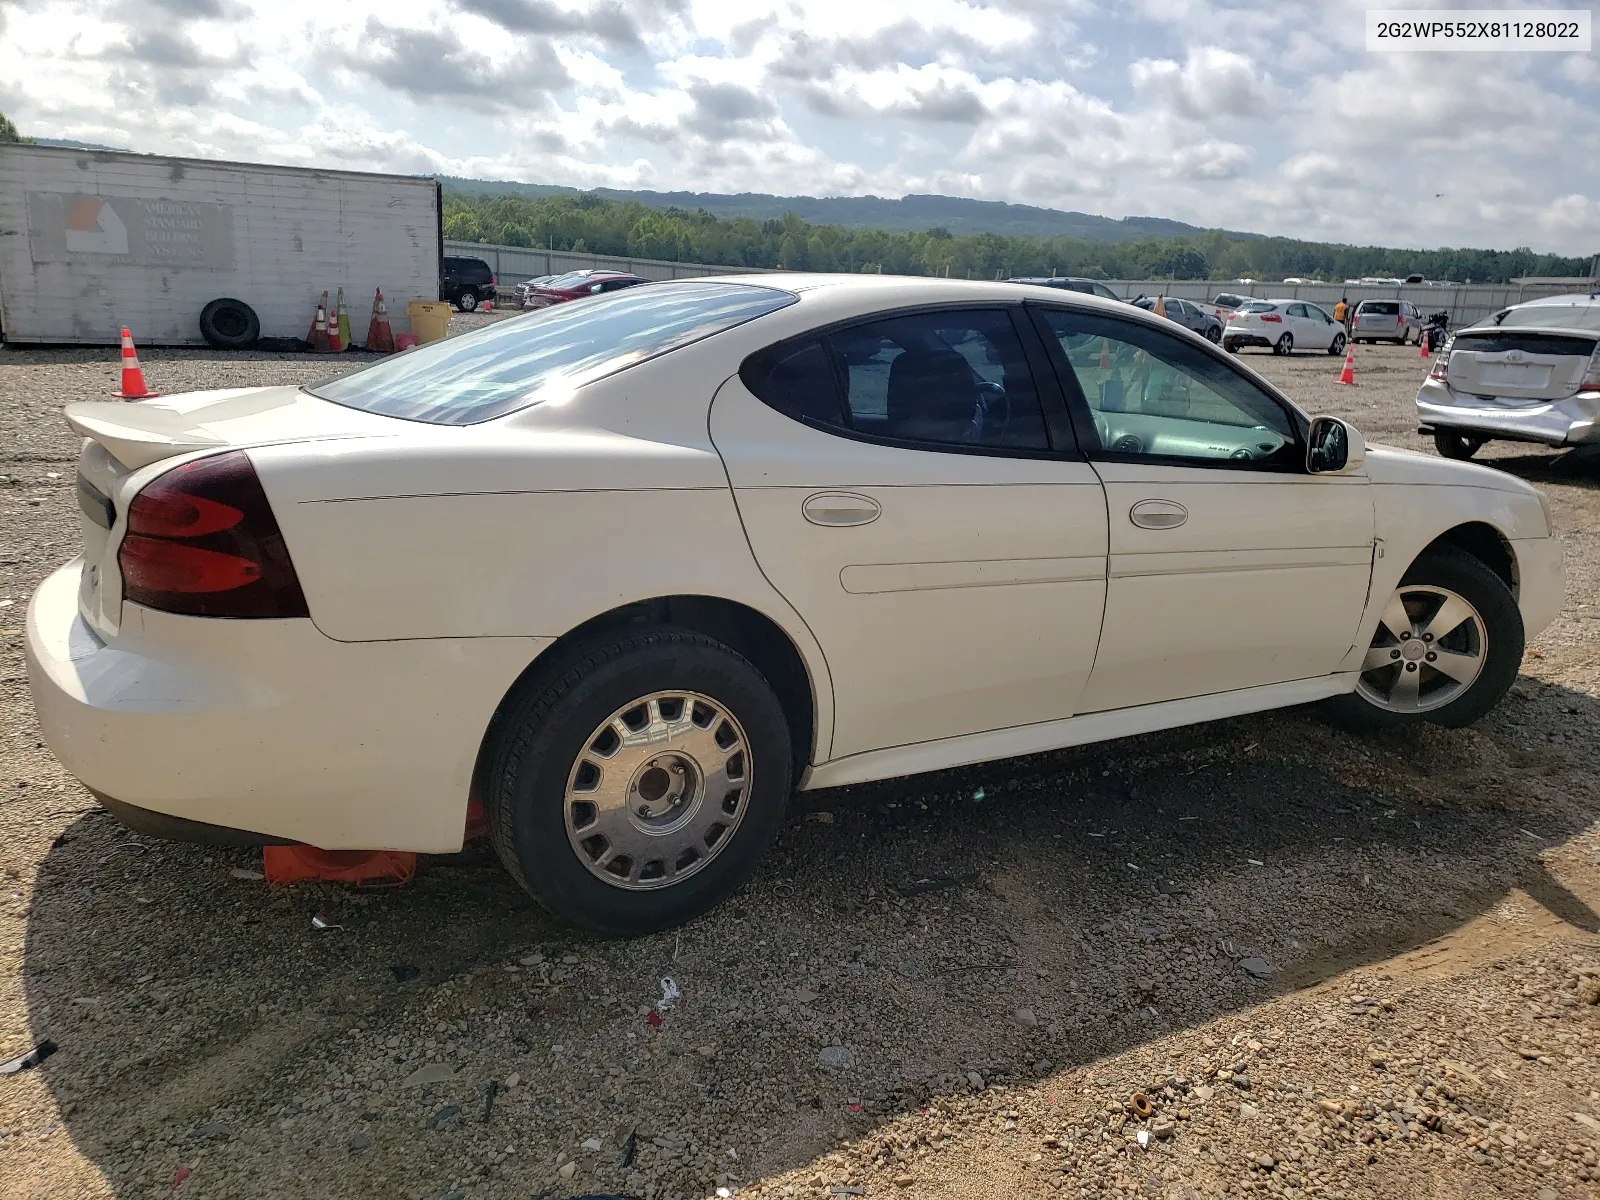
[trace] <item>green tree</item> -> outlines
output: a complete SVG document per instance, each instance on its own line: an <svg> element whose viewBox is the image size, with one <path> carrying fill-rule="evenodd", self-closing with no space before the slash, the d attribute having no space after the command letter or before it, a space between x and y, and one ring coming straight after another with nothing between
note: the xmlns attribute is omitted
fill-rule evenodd
<svg viewBox="0 0 1600 1200"><path fill-rule="evenodd" d="M444 236L452 240L477 242L482 240L482 228L477 214L469 208L447 213L444 222Z"/></svg>
<svg viewBox="0 0 1600 1200"><path fill-rule="evenodd" d="M11 143L34 144L34 139L22 135L10 118L0 111L0 143Z"/></svg>

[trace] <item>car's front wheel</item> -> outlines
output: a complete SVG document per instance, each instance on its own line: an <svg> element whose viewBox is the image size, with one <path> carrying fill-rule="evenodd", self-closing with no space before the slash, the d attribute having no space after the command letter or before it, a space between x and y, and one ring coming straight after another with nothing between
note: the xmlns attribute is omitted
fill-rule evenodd
<svg viewBox="0 0 1600 1200"><path fill-rule="evenodd" d="M1211 342L1215 344L1219 343L1221 338L1221 330L1215 326L1210 326L1206 328L1204 336Z"/></svg>
<svg viewBox="0 0 1600 1200"><path fill-rule="evenodd" d="M1328 352L1331 356L1338 356L1344 353L1346 346L1346 336L1342 333L1336 333L1329 347Z"/></svg>
<svg viewBox="0 0 1600 1200"><path fill-rule="evenodd" d="M1475 722L1497 704L1514 681L1524 653L1524 631L1518 604L1504 582L1481 561L1454 548L1443 547L1426 552L1411 566L1386 604L1364 659L1356 691L1328 702L1329 714L1346 727L1373 728L1428 722L1457 728Z"/></svg>
<svg viewBox="0 0 1600 1200"><path fill-rule="evenodd" d="M1280 356L1287 356L1292 353L1294 344L1292 335L1284 332L1273 346L1273 353Z"/></svg>
<svg viewBox="0 0 1600 1200"><path fill-rule="evenodd" d="M715 906L748 879L780 829L792 783L790 737L782 707L767 680L741 654L693 631L664 627L598 640L524 682L497 718L488 740L478 782L496 851L516 879L548 910L604 935L639 935L680 923Z"/></svg>
<svg viewBox="0 0 1600 1200"><path fill-rule="evenodd" d="M1454 429L1436 429L1434 435L1435 446L1439 453L1446 458L1462 461L1472 458L1476 453L1489 439L1482 435Z"/></svg>

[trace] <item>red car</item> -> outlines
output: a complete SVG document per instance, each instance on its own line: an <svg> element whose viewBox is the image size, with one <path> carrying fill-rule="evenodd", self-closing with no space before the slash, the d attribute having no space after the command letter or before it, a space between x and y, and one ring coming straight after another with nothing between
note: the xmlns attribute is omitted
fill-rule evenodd
<svg viewBox="0 0 1600 1200"><path fill-rule="evenodd" d="M591 295L615 291L651 282L645 278L623 272L584 269L557 276L533 287L525 294L523 308L541 308Z"/></svg>

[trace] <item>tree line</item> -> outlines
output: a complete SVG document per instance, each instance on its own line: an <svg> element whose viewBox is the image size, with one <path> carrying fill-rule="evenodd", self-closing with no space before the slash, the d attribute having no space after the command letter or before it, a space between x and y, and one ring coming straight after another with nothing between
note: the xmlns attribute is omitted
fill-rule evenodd
<svg viewBox="0 0 1600 1200"><path fill-rule="evenodd" d="M1525 247L1512 250L1441 249L1425 251L1350 246L1272 237L1231 240L1219 229L1197 235L1104 242L1068 237L1038 238L987 233L955 234L940 228L905 233L807 222L789 212L782 219L722 218L701 210L659 209L585 193L539 197L445 193L444 236L456 240L719 265L980 278L1063 275L1105 279L1280 279L1291 276L1337 281L1364 276L1398 276L1419 273L1430 279L1502 283L1523 275L1572 276L1588 273L1589 259L1537 254Z"/></svg>

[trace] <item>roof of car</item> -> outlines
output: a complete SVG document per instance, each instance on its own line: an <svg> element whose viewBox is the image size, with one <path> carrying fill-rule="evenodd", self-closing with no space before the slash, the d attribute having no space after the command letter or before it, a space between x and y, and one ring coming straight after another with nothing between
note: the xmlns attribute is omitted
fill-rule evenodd
<svg viewBox="0 0 1600 1200"><path fill-rule="evenodd" d="M1600 302L1600 289L1588 292L1580 292L1541 297L1521 302L1509 307L1524 307L1542 305L1586 305Z"/></svg>

